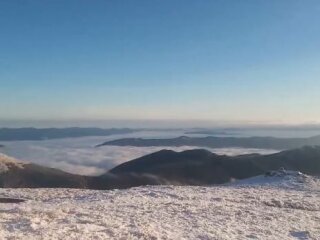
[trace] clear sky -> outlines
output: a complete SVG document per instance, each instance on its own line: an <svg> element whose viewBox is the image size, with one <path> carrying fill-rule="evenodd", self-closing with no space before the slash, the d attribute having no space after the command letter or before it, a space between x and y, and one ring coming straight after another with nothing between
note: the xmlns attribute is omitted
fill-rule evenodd
<svg viewBox="0 0 320 240"><path fill-rule="evenodd" d="M168 0L100 0L1 0L0 5L0 119L34 120L49 119L162 119L195 120L279 123L307 123L320 121L320 0L314 0Z"/></svg>

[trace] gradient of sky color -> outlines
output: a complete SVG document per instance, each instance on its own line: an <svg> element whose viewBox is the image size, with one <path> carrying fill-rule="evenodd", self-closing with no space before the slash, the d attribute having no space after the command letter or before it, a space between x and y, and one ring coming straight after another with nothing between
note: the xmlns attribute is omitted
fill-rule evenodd
<svg viewBox="0 0 320 240"><path fill-rule="evenodd" d="M111 1L103 0L5 0L0 2L0 119L58 119L178 119L197 120L301 123L320 122L320 1L316 0L205 0L117 0Z"/></svg>

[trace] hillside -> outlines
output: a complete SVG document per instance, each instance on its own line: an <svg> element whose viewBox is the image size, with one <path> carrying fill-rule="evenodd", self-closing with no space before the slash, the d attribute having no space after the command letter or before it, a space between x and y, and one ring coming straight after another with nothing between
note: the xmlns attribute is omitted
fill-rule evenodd
<svg viewBox="0 0 320 240"><path fill-rule="evenodd" d="M319 221L320 203L320 184L318 179L309 176L296 174L291 174L283 176L271 177L258 176L264 180L262 184L251 181L223 186L206 187L178 186L150 186L134 188L124 190L102 191L67 189L0 189L0 195L6 198L26 200L20 204L8 203L0 203L1 218L0 227L0 239L67 239L91 239L166 239L170 240L181 239L264 239L268 240L281 239L285 240L312 239L320 239Z"/></svg>
<svg viewBox="0 0 320 240"><path fill-rule="evenodd" d="M166 183L166 182L151 176L141 174L137 175L133 174L123 174L119 175L111 174L104 174L103 176L93 177L71 174L57 169L45 167L34 164L22 162L0 153L0 187L5 188L74 188L97 189L103 189L126 188L143 185L157 185Z"/></svg>
<svg viewBox="0 0 320 240"><path fill-rule="evenodd" d="M130 173L139 174L150 174L173 183L186 184L218 184L228 182L234 179L241 179L263 174L268 171L275 170L283 167L289 170L300 171L307 174L320 176L320 147L304 147L299 149L289 150L269 155L260 155L256 154L236 156L235 157L215 154L205 150L190 150L182 152L177 152L165 150L142 157L122 164L109 171L114 174L126 174Z"/></svg>
<svg viewBox="0 0 320 240"><path fill-rule="evenodd" d="M182 136L177 138L163 139L155 139L133 138L126 138L110 141L104 142L96 147L109 146L125 146L148 147L154 146L173 147L188 146L205 147L216 148L235 147L252 148L273 149L282 150L298 148L309 145L320 145L320 136L316 136L308 138L286 138L264 137L211 137L213 136L206 137L192 137Z"/></svg>

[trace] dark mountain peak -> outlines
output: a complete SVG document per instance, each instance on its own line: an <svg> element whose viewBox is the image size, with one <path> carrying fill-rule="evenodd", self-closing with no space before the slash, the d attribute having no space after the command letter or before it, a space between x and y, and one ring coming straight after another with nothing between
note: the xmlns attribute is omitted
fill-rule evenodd
<svg viewBox="0 0 320 240"><path fill-rule="evenodd" d="M184 140L190 140L191 138L187 136L179 136L181 137L177 137L177 139Z"/></svg>
<svg viewBox="0 0 320 240"><path fill-rule="evenodd" d="M173 150L166 149L162 149L162 150L146 155L145 156L145 157L152 156L152 157L157 156L162 156L175 155L179 153Z"/></svg>
<svg viewBox="0 0 320 240"><path fill-rule="evenodd" d="M211 156L213 155L217 155L205 149L193 149L182 151L177 151L166 149L164 149L159 151L143 156L144 157L150 157L148 156L155 157L162 157L175 156L179 156L200 157L198 156L205 157Z"/></svg>
<svg viewBox="0 0 320 240"><path fill-rule="evenodd" d="M204 149L189 149L191 150L187 150L179 153L182 155L189 156L206 157L217 155L218 154L213 153L208 150Z"/></svg>
<svg viewBox="0 0 320 240"><path fill-rule="evenodd" d="M209 151L210 150L202 149L193 149L182 151L181 152L172 150L164 149L159 151L158 151L145 156L143 157L149 157L147 156L156 157L165 157L174 156L181 157L181 156L190 158L195 157L207 157L216 155L216 154Z"/></svg>

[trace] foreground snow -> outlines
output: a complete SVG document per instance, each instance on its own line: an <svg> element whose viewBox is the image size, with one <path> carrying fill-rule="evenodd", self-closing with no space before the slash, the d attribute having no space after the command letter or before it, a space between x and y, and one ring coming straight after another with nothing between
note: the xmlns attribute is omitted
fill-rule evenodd
<svg viewBox="0 0 320 240"><path fill-rule="evenodd" d="M270 178L264 178L263 184L252 184L253 180L228 186L206 187L185 187L167 186L142 187L125 190L101 191L62 189L0 189L0 197L23 198L26 202L18 204L0 204L0 239L273 239L320 239L320 184L318 180L307 176L294 175L290 177L274 176ZM277 182L273 177L278 177ZM266 184L269 179L271 184Z"/></svg>

